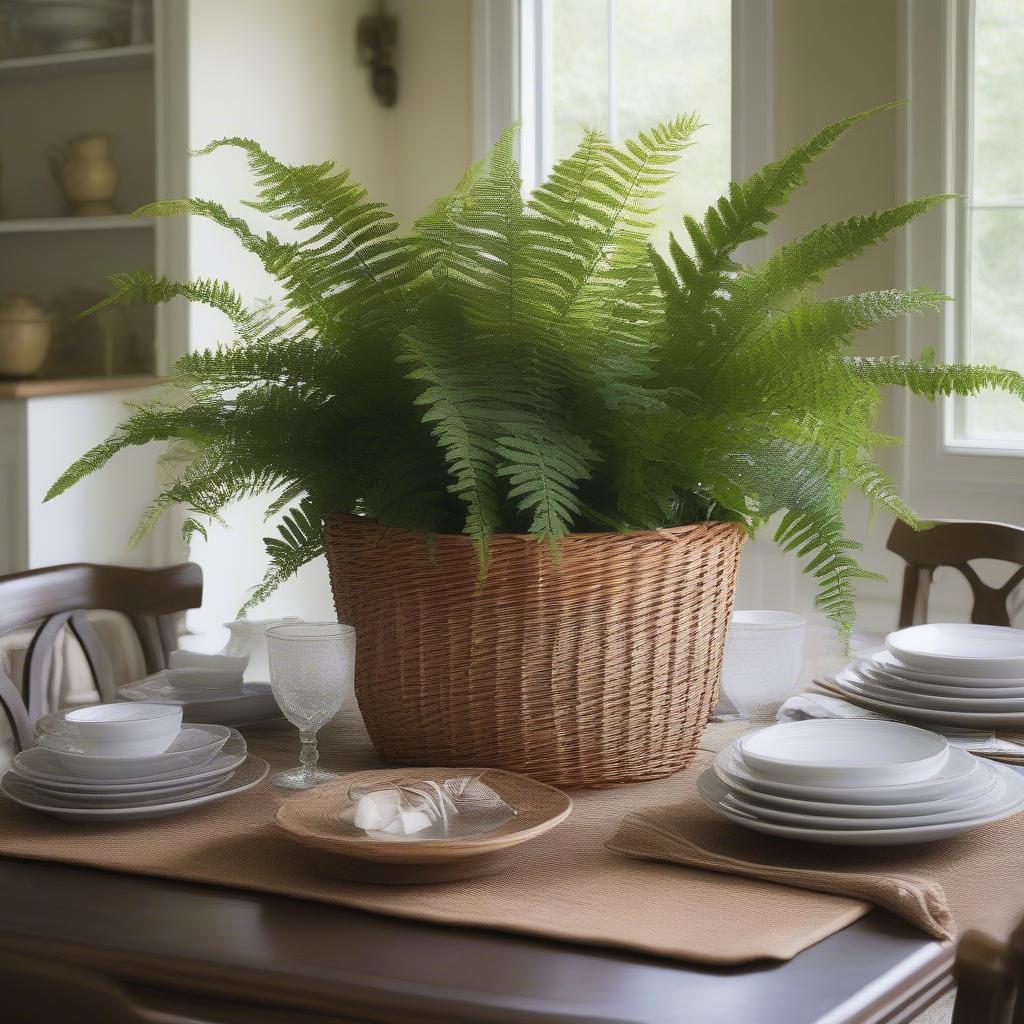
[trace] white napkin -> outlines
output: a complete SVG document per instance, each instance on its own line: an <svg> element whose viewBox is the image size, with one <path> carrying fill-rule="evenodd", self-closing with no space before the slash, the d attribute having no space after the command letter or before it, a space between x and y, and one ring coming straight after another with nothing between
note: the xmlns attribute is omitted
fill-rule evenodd
<svg viewBox="0 0 1024 1024"><path fill-rule="evenodd" d="M839 698L819 693L801 693L790 698L783 704L777 715L777 720L781 722L811 719L867 719L901 721L895 718L864 709ZM981 731L957 729L953 730L930 726L931 730L946 737L950 743L973 753L998 753L1024 755L1024 745L999 738L995 734Z"/></svg>

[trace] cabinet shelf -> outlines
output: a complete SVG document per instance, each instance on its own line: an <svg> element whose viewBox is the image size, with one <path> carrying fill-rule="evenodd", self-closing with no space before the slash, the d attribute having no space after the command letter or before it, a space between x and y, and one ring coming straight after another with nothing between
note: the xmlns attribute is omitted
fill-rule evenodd
<svg viewBox="0 0 1024 1024"><path fill-rule="evenodd" d="M150 230L154 227L152 219L136 219L126 214L115 214L100 216L70 216L0 220L0 235L51 232L110 230Z"/></svg>
<svg viewBox="0 0 1024 1024"><path fill-rule="evenodd" d="M153 44L141 44L67 53L58 53L0 60L0 84L9 81L23 81L28 78L41 77L51 77L56 74L71 74L87 72L129 69L150 66L153 60L154 50Z"/></svg>

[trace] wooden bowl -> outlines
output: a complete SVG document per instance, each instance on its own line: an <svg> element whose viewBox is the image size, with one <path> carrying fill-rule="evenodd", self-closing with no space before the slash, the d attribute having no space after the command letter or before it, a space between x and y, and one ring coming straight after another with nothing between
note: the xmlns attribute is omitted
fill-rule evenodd
<svg viewBox="0 0 1024 1024"><path fill-rule="evenodd" d="M487 858L486 870L496 870L502 860L493 856L544 834L562 822L572 812L572 800L559 790L530 778L498 769L450 768L393 768L351 773L282 802L275 815L276 824L298 843L337 855L342 874L348 860L397 869L448 866L448 870L436 872L438 881L484 873L485 864L473 865L476 858ZM349 789L354 785L376 785L416 779L442 782L452 776L477 775L518 812L515 817L490 832L469 838L391 841L372 837L341 821L340 815L347 802ZM434 880L430 871L384 872L373 878L364 871L358 880L400 881Z"/></svg>

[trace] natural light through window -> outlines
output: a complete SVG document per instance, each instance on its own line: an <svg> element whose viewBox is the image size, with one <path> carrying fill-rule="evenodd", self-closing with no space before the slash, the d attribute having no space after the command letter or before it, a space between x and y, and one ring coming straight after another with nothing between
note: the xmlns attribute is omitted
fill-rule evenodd
<svg viewBox="0 0 1024 1024"><path fill-rule="evenodd" d="M970 361L1024 370L1024 146L1021 142L1021 109L1024 99L1024 4L1019 0L975 0L972 107L973 137L969 144L970 160L967 223L969 240L965 254L969 262L964 268L962 301ZM1024 441L1024 406L1007 392L987 392L969 403L966 424L969 439Z"/></svg>
<svg viewBox="0 0 1024 1024"><path fill-rule="evenodd" d="M551 160L571 153L584 125L605 127L617 142L660 120L667 120L683 112L697 111L705 125L697 137L697 144L685 153L660 213L656 243L663 243L670 228L680 232L683 213L699 216L726 190L731 177L731 3L720 0L558 0L550 5L551 84L550 88Z"/></svg>

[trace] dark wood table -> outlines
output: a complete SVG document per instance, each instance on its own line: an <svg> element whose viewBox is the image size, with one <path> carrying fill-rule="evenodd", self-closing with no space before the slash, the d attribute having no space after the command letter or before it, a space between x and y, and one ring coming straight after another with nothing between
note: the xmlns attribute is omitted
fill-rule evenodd
<svg viewBox="0 0 1024 1024"><path fill-rule="evenodd" d="M908 1021L951 988L952 951L879 909L786 962L720 969L498 933L406 921L282 897L55 864L5 859L0 860L0 945L94 968L119 980L154 1020L272 1024L497 1022L577 1024L887 1024Z"/></svg>

